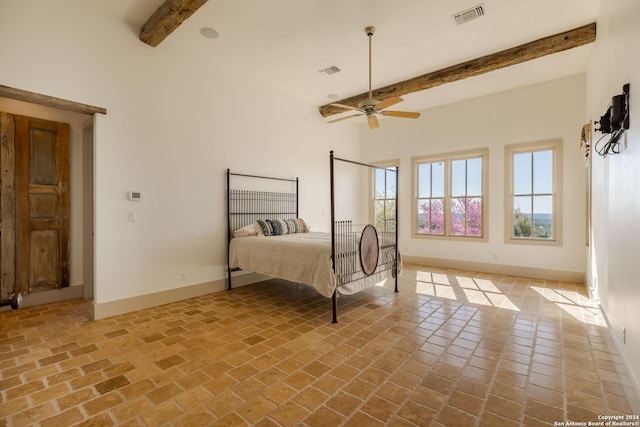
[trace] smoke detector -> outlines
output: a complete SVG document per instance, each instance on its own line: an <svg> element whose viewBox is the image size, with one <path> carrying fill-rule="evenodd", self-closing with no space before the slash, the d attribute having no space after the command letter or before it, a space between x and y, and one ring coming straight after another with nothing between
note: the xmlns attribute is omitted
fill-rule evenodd
<svg viewBox="0 0 640 427"><path fill-rule="evenodd" d="M457 25L461 25L485 15L484 4L481 4L455 14L454 13L453 17Z"/></svg>

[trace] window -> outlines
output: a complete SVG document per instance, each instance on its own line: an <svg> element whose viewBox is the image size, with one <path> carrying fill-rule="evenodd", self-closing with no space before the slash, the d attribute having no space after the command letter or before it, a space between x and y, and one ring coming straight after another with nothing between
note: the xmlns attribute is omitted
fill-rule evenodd
<svg viewBox="0 0 640 427"><path fill-rule="evenodd" d="M414 234L422 236L461 237L486 239L485 227L487 188L487 169L488 149L474 151L418 158L413 158L415 178Z"/></svg>
<svg viewBox="0 0 640 427"><path fill-rule="evenodd" d="M418 173L418 214L417 233L431 235L445 235L444 204L445 189L444 170L444 161L431 162L420 163L417 165Z"/></svg>
<svg viewBox="0 0 640 427"><path fill-rule="evenodd" d="M374 224L377 229L386 229L387 220L395 220L396 212L396 166L397 162L393 162L393 166L389 166L391 162L386 162L379 167L373 170L373 186L374 190L373 201L373 218Z"/></svg>
<svg viewBox="0 0 640 427"><path fill-rule="evenodd" d="M505 147L507 195L505 206L507 207L505 236L508 243L560 244L559 208L560 204L560 194L558 190L560 186L561 158L561 141L547 141L538 143L511 145Z"/></svg>

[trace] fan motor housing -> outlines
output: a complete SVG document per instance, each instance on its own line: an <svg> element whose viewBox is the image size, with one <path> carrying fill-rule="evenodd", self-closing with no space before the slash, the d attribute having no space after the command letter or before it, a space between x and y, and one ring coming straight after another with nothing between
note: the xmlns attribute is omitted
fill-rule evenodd
<svg viewBox="0 0 640 427"><path fill-rule="evenodd" d="M364 109L370 108L373 109L380 101L373 99L368 99L364 101L362 101L358 104L359 108Z"/></svg>

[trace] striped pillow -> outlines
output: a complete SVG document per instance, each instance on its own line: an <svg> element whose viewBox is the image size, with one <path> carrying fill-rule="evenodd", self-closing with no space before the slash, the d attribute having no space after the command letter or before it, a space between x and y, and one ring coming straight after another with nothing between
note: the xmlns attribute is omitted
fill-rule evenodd
<svg viewBox="0 0 640 427"><path fill-rule="evenodd" d="M286 225L287 224L283 221L285 220L276 219L272 220L268 219L269 220L266 220L270 225L272 229L272 235L278 235L287 234L288 232Z"/></svg>
<svg viewBox="0 0 640 427"><path fill-rule="evenodd" d="M304 233L309 232L309 228L305 222L302 218L297 218L295 219L289 219L285 220L289 231L287 232L292 233Z"/></svg>
<svg viewBox="0 0 640 427"><path fill-rule="evenodd" d="M272 236L273 234L273 229L269 221L270 220L257 220L257 222L261 229L264 236Z"/></svg>
<svg viewBox="0 0 640 427"><path fill-rule="evenodd" d="M257 220L257 224L256 228L260 236L260 232L266 236L283 235L297 233L308 233L310 230L305 221L301 218L294 219L275 219Z"/></svg>

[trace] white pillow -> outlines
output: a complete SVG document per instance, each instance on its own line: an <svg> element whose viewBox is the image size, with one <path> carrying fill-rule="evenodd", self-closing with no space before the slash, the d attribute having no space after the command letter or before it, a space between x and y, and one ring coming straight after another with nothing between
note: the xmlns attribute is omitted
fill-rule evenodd
<svg viewBox="0 0 640 427"><path fill-rule="evenodd" d="M256 223L253 223L240 228L233 231L233 237L255 236L259 234L256 228Z"/></svg>

